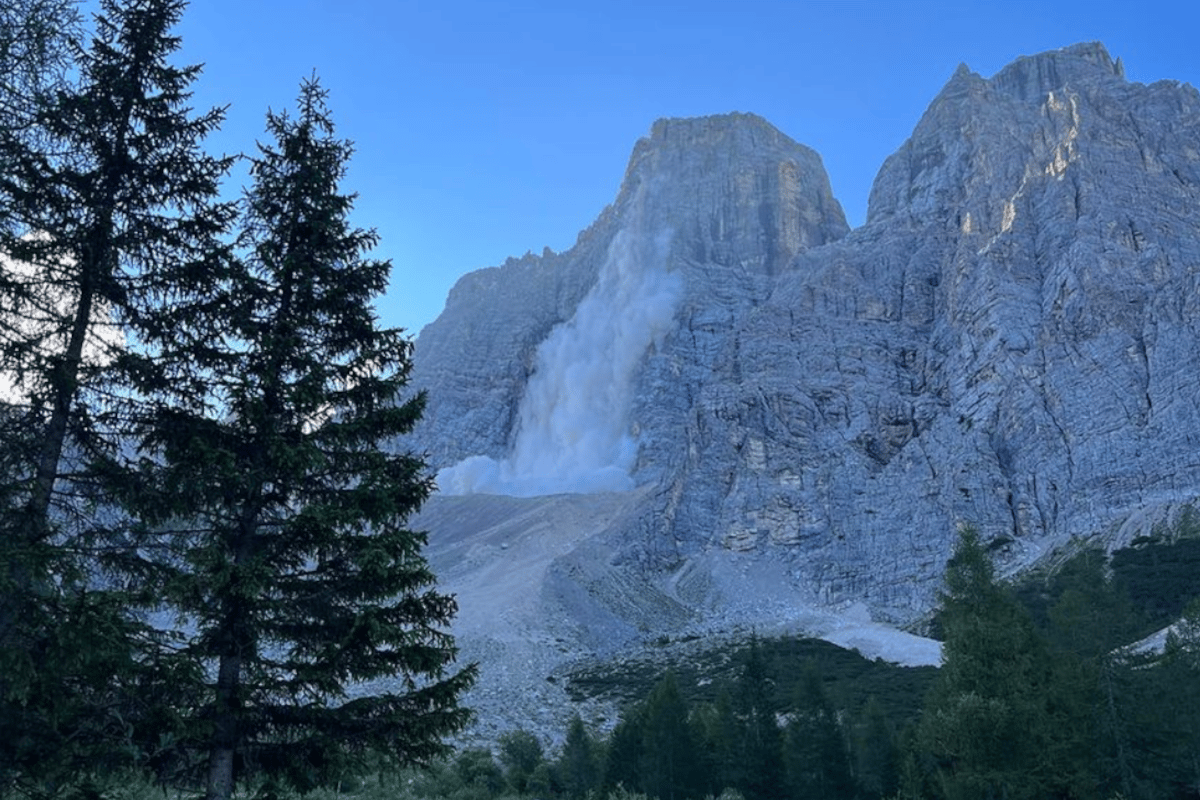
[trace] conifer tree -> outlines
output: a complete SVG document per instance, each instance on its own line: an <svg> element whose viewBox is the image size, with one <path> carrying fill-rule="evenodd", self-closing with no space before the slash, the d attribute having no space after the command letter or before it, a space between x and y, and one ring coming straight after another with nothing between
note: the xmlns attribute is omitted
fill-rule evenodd
<svg viewBox="0 0 1200 800"><path fill-rule="evenodd" d="M854 787L846 742L836 711L825 691L815 665L809 661L805 666L784 738L783 757L791 797L847 798L853 797Z"/></svg>
<svg viewBox="0 0 1200 800"><path fill-rule="evenodd" d="M739 790L747 800L768 800L782 796L784 788L784 771L782 759L782 747L783 737L777 721L774 687L767 670L767 664L758 637L753 637L746 652L746 659L738 682L735 708L738 718L738 733L736 741L734 779L730 786Z"/></svg>
<svg viewBox="0 0 1200 800"><path fill-rule="evenodd" d="M644 751L644 726L646 718L646 708L644 703L638 703L624 709L618 722L610 735L604 755L603 786L605 793L611 793L621 788L631 792L643 791L641 764Z"/></svg>
<svg viewBox="0 0 1200 800"><path fill-rule="evenodd" d="M456 652L446 628L456 610L454 598L438 593L422 551L426 537L406 525L432 489L421 458L389 450L389 442L410 431L421 415L424 396L401 397L411 366L411 343L400 330L380 328L372 302L386 287L391 264L366 257L378 238L349 224L353 198L340 190L351 146L335 137L323 90L312 80L302 84L296 116L268 113L269 144L261 145L244 203L242 256L212 292L211 303L186 307L143 354L131 354L125 362L133 376L143 375L138 432L140 468L124 475L114 466L112 488L142 525L142 541L157 542L164 598L196 634L180 655L215 678L200 689L203 702L189 725L192 747L202 755L208 800L229 800L238 781L252 778L304 790L340 778L370 748L404 764L425 762L446 751L442 737L461 728L468 716L457 700L473 680L474 668L449 671Z"/></svg>
<svg viewBox="0 0 1200 800"><path fill-rule="evenodd" d="M698 767L696 749L688 722L688 708L680 693L673 673L668 671L652 691L646 702L642 728L643 743L640 762L643 789L648 796L666 800L681 800L696 796L696 791L703 783Z"/></svg>
<svg viewBox="0 0 1200 800"><path fill-rule="evenodd" d="M1118 672L1125 671L1121 645L1136 639L1133 612L1127 597L1105 573L1104 552L1090 549L1067 563L1054 580L1062 592L1048 610L1046 627L1052 662L1048 709L1050 726L1045 755L1051 766L1048 777L1059 794L1078 797L1105 796L1119 792L1129 795L1135 793L1129 755L1128 714L1117 712L1128 700L1117 696Z"/></svg>
<svg viewBox="0 0 1200 800"><path fill-rule="evenodd" d="M734 710L733 699L728 689L723 689L712 704L702 706L692 712L693 738L698 744L698 757L701 761L701 769L707 780L703 790L705 795L718 795L725 789L735 787L740 768L737 756L737 744L739 740L740 726Z"/></svg>
<svg viewBox="0 0 1200 800"><path fill-rule="evenodd" d="M544 762L544 753L541 743L535 735L525 730L519 729L506 732L499 737L500 750L499 757L504 770L505 781L512 790L518 794L525 794L531 787L531 780L535 772Z"/></svg>
<svg viewBox="0 0 1200 800"><path fill-rule="evenodd" d="M988 554L975 529L964 528L946 570L940 608L944 632L943 664L923 712L919 734L920 747L935 760L938 787L948 800L1016 800L1046 796L1048 727L1047 696L1049 669L1045 645L1037 634L1027 612L997 580Z"/></svg>
<svg viewBox="0 0 1200 800"><path fill-rule="evenodd" d="M1170 743L1167 749L1171 760L1171 770L1160 770L1169 781L1169 790L1177 796L1200 796L1200 599L1188 603L1182 616L1172 627L1167 636L1161 670L1160 697L1170 698L1163 706L1165 727L1169 733Z"/></svg>
<svg viewBox="0 0 1200 800"><path fill-rule="evenodd" d="M598 787L600 770L596 743L578 714L575 714L570 723L558 766L559 775L567 795L571 798L581 800Z"/></svg>
<svg viewBox="0 0 1200 800"><path fill-rule="evenodd" d="M6 387L0 422L0 695L0 780L37 795L63 791L83 776L132 756L131 731L149 698L144 647L156 634L128 614L128 547L101 534L96 522L112 515L87 468L92 458L116 454L123 430L114 399L124 394L110 366L127 340L136 344L146 312L167 302L184 282L200 283L232 210L213 201L228 162L201 154L202 139L222 119L219 110L195 116L188 105L188 87L199 71L168 63L179 42L169 33L184 9L183 0L101 0L90 47L81 45L74 4L55 0L8 0L0 10L0 111L0 313L0 382Z"/></svg>
<svg viewBox="0 0 1200 800"><path fill-rule="evenodd" d="M856 783L865 797L877 797L890 796L897 787L900 755L898 751L895 732L876 696L871 696L863 708L856 728L854 740L854 771Z"/></svg>

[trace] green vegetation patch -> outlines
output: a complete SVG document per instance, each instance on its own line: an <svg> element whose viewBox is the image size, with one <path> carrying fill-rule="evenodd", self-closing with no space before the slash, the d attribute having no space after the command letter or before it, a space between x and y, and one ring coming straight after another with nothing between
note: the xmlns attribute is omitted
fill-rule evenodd
<svg viewBox="0 0 1200 800"><path fill-rule="evenodd" d="M1153 631L1159 629L1178 619L1190 600L1200 596L1200 539L1180 538L1172 542L1147 543L1115 551L1110 559L1114 581L1125 590L1133 607Z"/></svg>
<svg viewBox="0 0 1200 800"><path fill-rule="evenodd" d="M799 691L807 664L813 666L821 677L827 693L838 707L857 713L869 700L874 697L891 720L905 720L917 716L924 696L938 670L934 667L905 667L867 657L817 638L777 637L757 640L779 708L788 708ZM566 690L573 700L601 699L626 704L645 698L668 669L675 674L681 694L689 704L714 702L723 691L732 692L746 660L750 645L748 640L716 643L691 643L685 647L665 647L649 655L576 669L567 676Z"/></svg>

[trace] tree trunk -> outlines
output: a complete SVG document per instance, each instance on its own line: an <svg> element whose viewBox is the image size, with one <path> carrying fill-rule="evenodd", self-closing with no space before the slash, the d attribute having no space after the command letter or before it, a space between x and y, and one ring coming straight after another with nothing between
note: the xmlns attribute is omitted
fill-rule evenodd
<svg viewBox="0 0 1200 800"><path fill-rule="evenodd" d="M216 689L214 731L210 750L206 800L231 800L235 781L234 766L238 735L239 704L238 699L242 658L240 654L221 656Z"/></svg>
<svg viewBox="0 0 1200 800"><path fill-rule="evenodd" d="M255 486L252 498L246 505L239 516L236 535L230 543L232 565L234 573L229 583L219 589L222 614L220 621L219 661L214 708L214 728L209 750L209 769L206 800L230 800L235 786L235 756L241 741L242 698L241 673L245 657L252 647L251 612L241 591L238 569L250 559L254 552L263 486Z"/></svg>
<svg viewBox="0 0 1200 800"><path fill-rule="evenodd" d="M90 270L85 270L81 281L80 294L67 347L61 361L55 366L51 381L53 389L53 410L40 451L32 488L27 507L30 534L41 540L49 532L49 509L63 451L72 407L78 391L78 378L94 300L94 291Z"/></svg>

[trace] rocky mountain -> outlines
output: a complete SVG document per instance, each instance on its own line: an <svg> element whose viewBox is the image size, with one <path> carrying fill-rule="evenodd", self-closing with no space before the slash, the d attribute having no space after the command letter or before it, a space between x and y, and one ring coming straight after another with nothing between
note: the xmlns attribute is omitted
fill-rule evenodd
<svg viewBox="0 0 1200 800"><path fill-rule="evenodd" d="M568 252L526 256L464 277L417 342L415 384L429 392L429 407L415 446L429 452L443 490L426 508L433 562L463 607L464 646L535 676L657 636L774 624L864 643L887 638L863 633L879 623L912 624L928 612L958 524L976 524L1011 569L1026 565L1075 537L1122 541L1200 496L1200 95L1188 84L1129 82L1101 44L1085 44L1018 60L989 79L960 67L874 181L866 225L849 231L818 156L751 114L661 121L636 145L619 196ZM904 639L899 648L919 660L937 652ZM827 615L853 608L853 623Z"/></svg>

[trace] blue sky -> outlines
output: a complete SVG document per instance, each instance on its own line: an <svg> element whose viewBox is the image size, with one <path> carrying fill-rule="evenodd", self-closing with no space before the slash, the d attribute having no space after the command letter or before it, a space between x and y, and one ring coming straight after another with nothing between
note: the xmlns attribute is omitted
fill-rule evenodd
<svg viewBox="0 0 1200 800"><path fill-rule="evenodd" d="M392 286L379 305L384 322L416 333L440 312L448 289L461 274L545 247L564 250L616 195L629 153L656 118L746 111L762 115L788 135L820 152L851 225L862 224L871 182L885 157L897 149L960 61L987 77L1017 57L1084 41L1101 40L1136 82L1172 79L1200 85L1200 2L904 2L667 1L381 0L194 0L177 32L184 38L179 62L206 64L193 96L197 106L230 105L224 129L208 141L215 152L249 151L262 135L265 110L291 107L301 79L316 72L329 93L338 133L357 145L345 187L360 194L354 221L382 234L378 255L393 260ZM238 174L230 187L236 192L245 179Z"/></svg>

